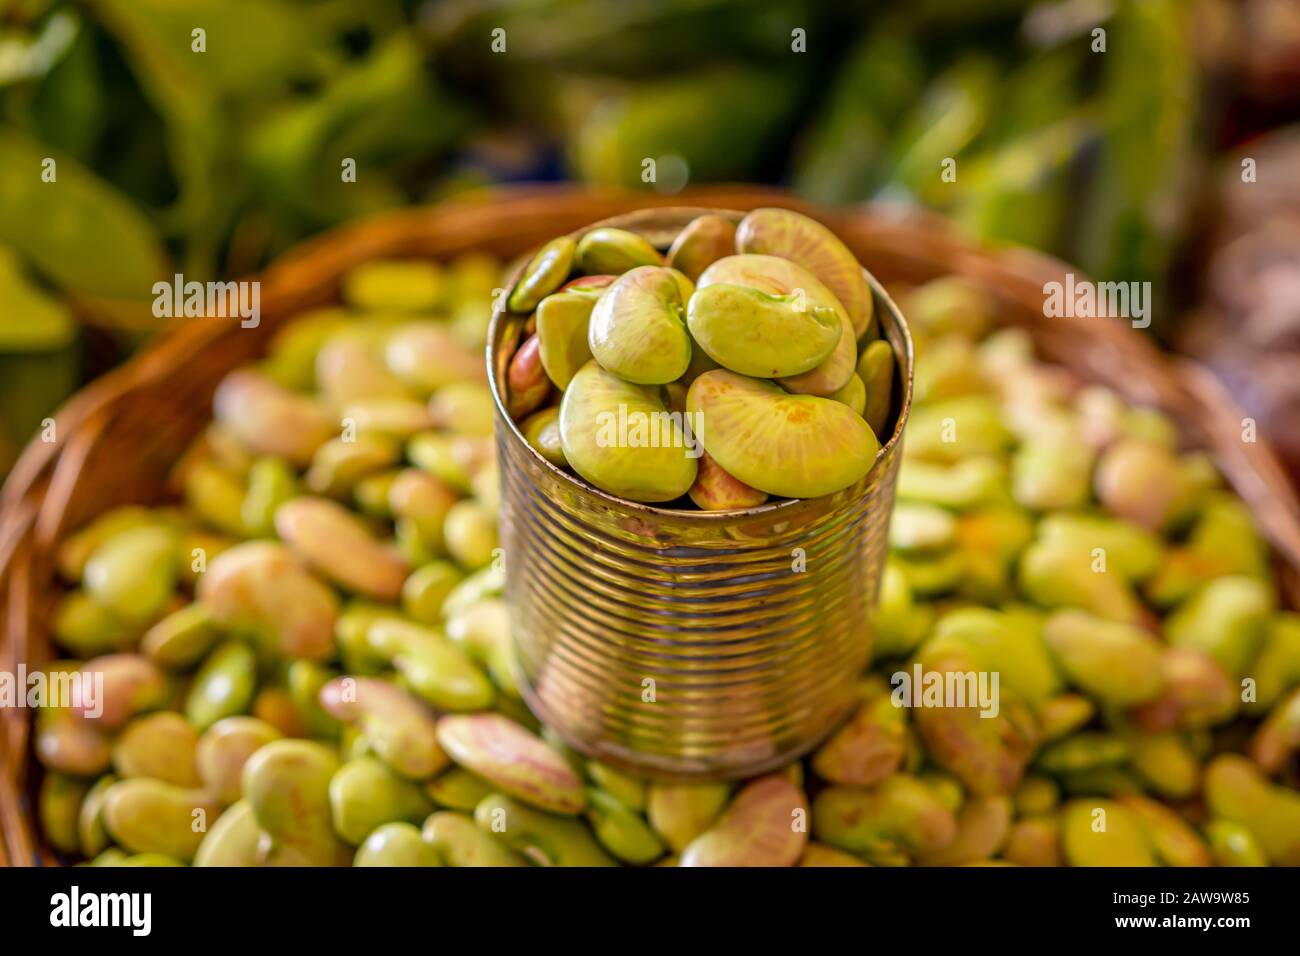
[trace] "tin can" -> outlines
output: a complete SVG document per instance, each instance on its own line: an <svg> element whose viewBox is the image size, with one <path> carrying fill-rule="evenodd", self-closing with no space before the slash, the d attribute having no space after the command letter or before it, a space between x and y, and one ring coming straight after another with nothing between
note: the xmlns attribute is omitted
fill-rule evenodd
<svg viewBox="0 0 1300 956"><path fill-rule="evenodd" d="M913 350L906 324L882 287L868 274L881 329L894 351L898 370L890 422L875 464L865 478L839 493L814 499L776 501L745 510L702 512L648 505L618 498L551 464L532 448L506 412L505 369L522 336L525 318L507 313L501 295L489 332L489 375L496 406L496 437L501 486L501 534L519 688L533 712L577 751L617 767L660 778L705 780L750 776L783 766L816 746L854 706L856 683L870 657L872 618L884 562L903 432L911 399ZM596 223L636 231L662 250L691 219L708 212L740 219L739 211L670 207L637 212Z"/></svg>

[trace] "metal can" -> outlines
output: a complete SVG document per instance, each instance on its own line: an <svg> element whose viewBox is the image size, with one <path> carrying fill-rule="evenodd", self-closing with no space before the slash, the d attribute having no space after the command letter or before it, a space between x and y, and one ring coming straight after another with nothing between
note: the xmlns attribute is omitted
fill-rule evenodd
<svg viewBox="0 0 1300 956"><path fill-rule="evenodd" d="M873 468L861 481L838 493L814 499L776 501L745 510L706 512L652 506L618 498L551 464L532 448L506 412L505 369L522 336L525 318L507 313L501 295L489 332L489 377L496 404L496 437L501 486L501 531L519 688L535 714L579 752L618 767L665 779L734 779L781 767L816 746L854 706L856 684L869 658L874 607L885 558L903 431L911 399L913 352L907 326L883 288L868 274L882 331L894 350L897 368L891 423ZM638 232L661 249L694 217L709 212L740 219L738 211L670 207L633 213L597 223Z"/></svg>

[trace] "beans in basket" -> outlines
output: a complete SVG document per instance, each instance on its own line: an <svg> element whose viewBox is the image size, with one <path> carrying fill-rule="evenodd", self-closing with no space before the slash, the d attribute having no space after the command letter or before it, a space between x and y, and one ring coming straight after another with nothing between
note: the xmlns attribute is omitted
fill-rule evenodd
<svg viewBox="0 0 1300 956"><path fill-rule="evenodd" d="M265 361L230 374L217 392L214 422L177 468L174 500L108 511L65 540L57 559L68 588L51 622L62 658L47 671L100 676L104 694L92 707L41 710L34 726L43 837L68 859L103 865L779 865L830 866L997 863L1035 865L1295 865L1300 863L1300 616L1278 608L1267 549L1247 512L1204 456L1183 449L1171 421L1036 359L1023 333L993 330L989 308L974 290L947 278L909 291L902 302L918 339L917 405L908 432L875 635L874 664L862 677L857 712L806 760L754 781L682 784L645 780L575 754L528 713L515 688L499 557L490 404L480 360L495 265L471 259L442 268L424 262L361 266L347 282L343 306L304 314L278 334ZM572 248L552 247L514 291L549 340L517 355L516 411L531 442L552 461L571 460L572 424L545 396L561 384L602 405L611 396L660 408L674 388L631 381L597 361L576 361L590 312L621 280L646 336L674 338L660 306L681 300L680 280L632 237L604 232ZM799 437L771 435L762 449L737 440L754 406L796 409L813 400L821 450L842 417L880 413L889 347L867 336L854 364L862 386L848 403L732 369L700 370L688 308L690 394L720 415L719 443L691 477L666 465L653 480L710 508L851 480L840 453L778 467ZM730 258L727 225L704 218L683 233L667 258L707 291L709 274L760 281L747 259L806 247L740 230L749 252ZM940 707L899 693L917 667L922 673L999 675L995 706ZM810 253L779 268L818 271L820 287L803 281L857 341L870 323L839 271ZM599 345L637 377L687 376L620 337ZM805 377L831 361L841 339L812 367L819 350L774 371ZM646 487L634 467L594 464L616 486ZM622 270L620 280L584 276L561 290L573 258L595 270ZM743 300L785 292L722 280ZM817 322L775 304L782 322ZM738 362L723 335L717 358ZM540 362L551 382L532 391Z"/></svg>

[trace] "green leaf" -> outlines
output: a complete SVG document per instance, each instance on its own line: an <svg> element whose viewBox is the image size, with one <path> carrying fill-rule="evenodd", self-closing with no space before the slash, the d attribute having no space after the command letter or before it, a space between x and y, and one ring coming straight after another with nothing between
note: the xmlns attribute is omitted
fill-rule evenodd
<svg viewBox="0 0 1300 956"><path fill-rule="evenodd" d="M36 34L25 34L15 29L6 35L0 35L0 86L43 77L69 51L78 34L79 22L76 16L66 11L59 11L50 17Z"/></svg>
<svg viewBox="0 0 1300 956"><path fill-rule="evenodd" d="M1185 198L1194 159L1194 138L1199 89L1193 45L1191 9L1181 0L1151 0L1119 4L1108 31L1109 45L1103 57L1102 147L1094 200L1085 207L1078 257L1092 275L1109 280L1148 280L1165 278L1187 209Z"/></svg>
<svg viewBox="0 0 1300 956"><path fill-rule="evenodd" d="M100 0L94 5L104 23L132 52L137 70L147 73L152 83L172 86L154 91L162 98L177 96L192 101L197 95L251 97L262 97L308 71L322 39L298 6L281 0L145 0ZM195 51L195 30L203 30L203 52Z"/></svg>
<svg viewBox="0 0 1300 956"><path fill-rule="evenodd" d="M108 106L94 30L80 29L70 50L44 77L34 91L23 113L27 120L20 124L37 138L76 156L84 163L90 159L104 130L109 124ZM98 168L98 173L112 179L106 170Z"/></svg>
<svg viewBox="0 0 1300 956"><path fill-rule="evenodd" d="M9 246L0 245L0 352L38 352L66 347L73 339L76 331L75 323L67 306L35 285L23 271L18 253Z"/></svg>
<svg viewBox="0 0 1300 956"><path fill-rule="evenodd" d="M459 65L472 64L476 72L496 74L522 65L560 72L664 76L731 59L789 58L792 28L804 28L810 36L818 36L832 5L813 0L437 0L425 21L442 57ZM490 45L496 29L505 31L506 55L495 53Z"/></svg>
<svg viewBox="0 0 1300 956"><path fill-rule="evenodd" d="M817 201L830 203L862 200L871 195L879 184L882 164L898 120L908 105L915 101L925 80L925 68L917 45L901 24L891 22L869 34L851 50L825 107L809 133L796 163L793 182L796 191Z"/></svg>
<svg viewBox="0 0 1300 956"><path fill-rule="evenodd" d="M949 185L941 180L942 161L956 158L979 137L988 124L995 105L997 66L981 56L972 56L959 61L933 80L917 106L896 132L894 154L897 158L890 178L894 187L899 187L930 205L943 208L955 196Z"/></svg>
<svg viewBox="0 0 1300 956"><path fill-rule="evenodd" d="M35 285L23 271L17 253L7 246L0 245L0 476L9 467L18 447L38 427L42 419L76 387L76 352L77 330L68 306Z"/></svg>
<svg viewBox="0 0 1300 956"><path fill-rule="evenodd" d="M424 68L421 51L409 34L396 34L362 60L343 69L315 95L285 102L248 131L246 158L265 206L290 213L311 228L403 202L404 196L392 177L404 165L427 158L466 130L470 117L467 110L437 89ZM354 158L358 168L357 182L343 183L341 161Z"/></svg>
<svg viewBox="0 0 1300 956"><path fill-rule="evenodd" d="M791 70L718 67L645 81L623 82L591 77L566 77L561 86L561 110L569 126L571 159L577 173L587 182L644 188L643 162L654 158L661 184L674 172L664 166L664 156L684 159L691 183L757 177L782 145L805 85L804 76Z"/></svg>
<svg viewBox="0 0 1300 956"><path fill-rule="evenodd" d="M10 127L0 125L0 240L16 247L43 273L66 289L88 296L144 300L151 297L151 285L168 273L168 263L158 236L146 218L119 194L73 158L54 151ZM56 160L56 181L42 181L43 162L47 157Z"/></svg>
<svg viewBox="0 0 1300 956"><path fill-rule="evenodd" d="M104 27L116 36L129 53L128 60L143 91L166 122L168 153L181 191L177 203L165 217L170 231L186 238L184 272L197 276L212 274L217 249L244 197L241 182L232 180L228 172L236 166L239 146L235 104L242 100L253 106L275 99L295 78L310 76L320 40L309 16L286 0L189 0L181 5L170 0L99 0L94 7ZM195 30L202 30L202 52L196 50Z"/></svg>
<svg viewBox="0 0 1300 956"><path fill-rule="evenodd" d="M1070 166L1096 131L1083 115L1065 117L1055 123L963 161L958 181L961 191L953 214L970 232L983 239L1013 242L1038 248L1053 249L1061 245L1070 195L1068 187Z"/></svg>

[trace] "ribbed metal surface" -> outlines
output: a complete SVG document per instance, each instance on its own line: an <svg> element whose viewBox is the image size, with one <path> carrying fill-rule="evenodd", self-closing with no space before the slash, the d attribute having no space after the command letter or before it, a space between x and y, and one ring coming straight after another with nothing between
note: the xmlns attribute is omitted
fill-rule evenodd
<svg viewBox="0 0 1300 956"><path fill-rule="evenodd" d="M894 404L901 409L895 429L871 472L861 482L835 495L726 513L685 512L623 501L553 467L530 448L504 412L500 371L517 343L521 322L504 314L495 315L491 332L492 386L498 398L496 434L502 487L501 531L521 687L534 711L578 750L607 762L660 776L711 778L744 776L782 765L816 744L844 716L870 648L869 609L874 605L884 558L900 448L900 433L910 399L911 343L892 302L873 282L877 311L905 374ZM641 232L660 246L703 209L675 209L633 214L607 222Z"/></svg>

